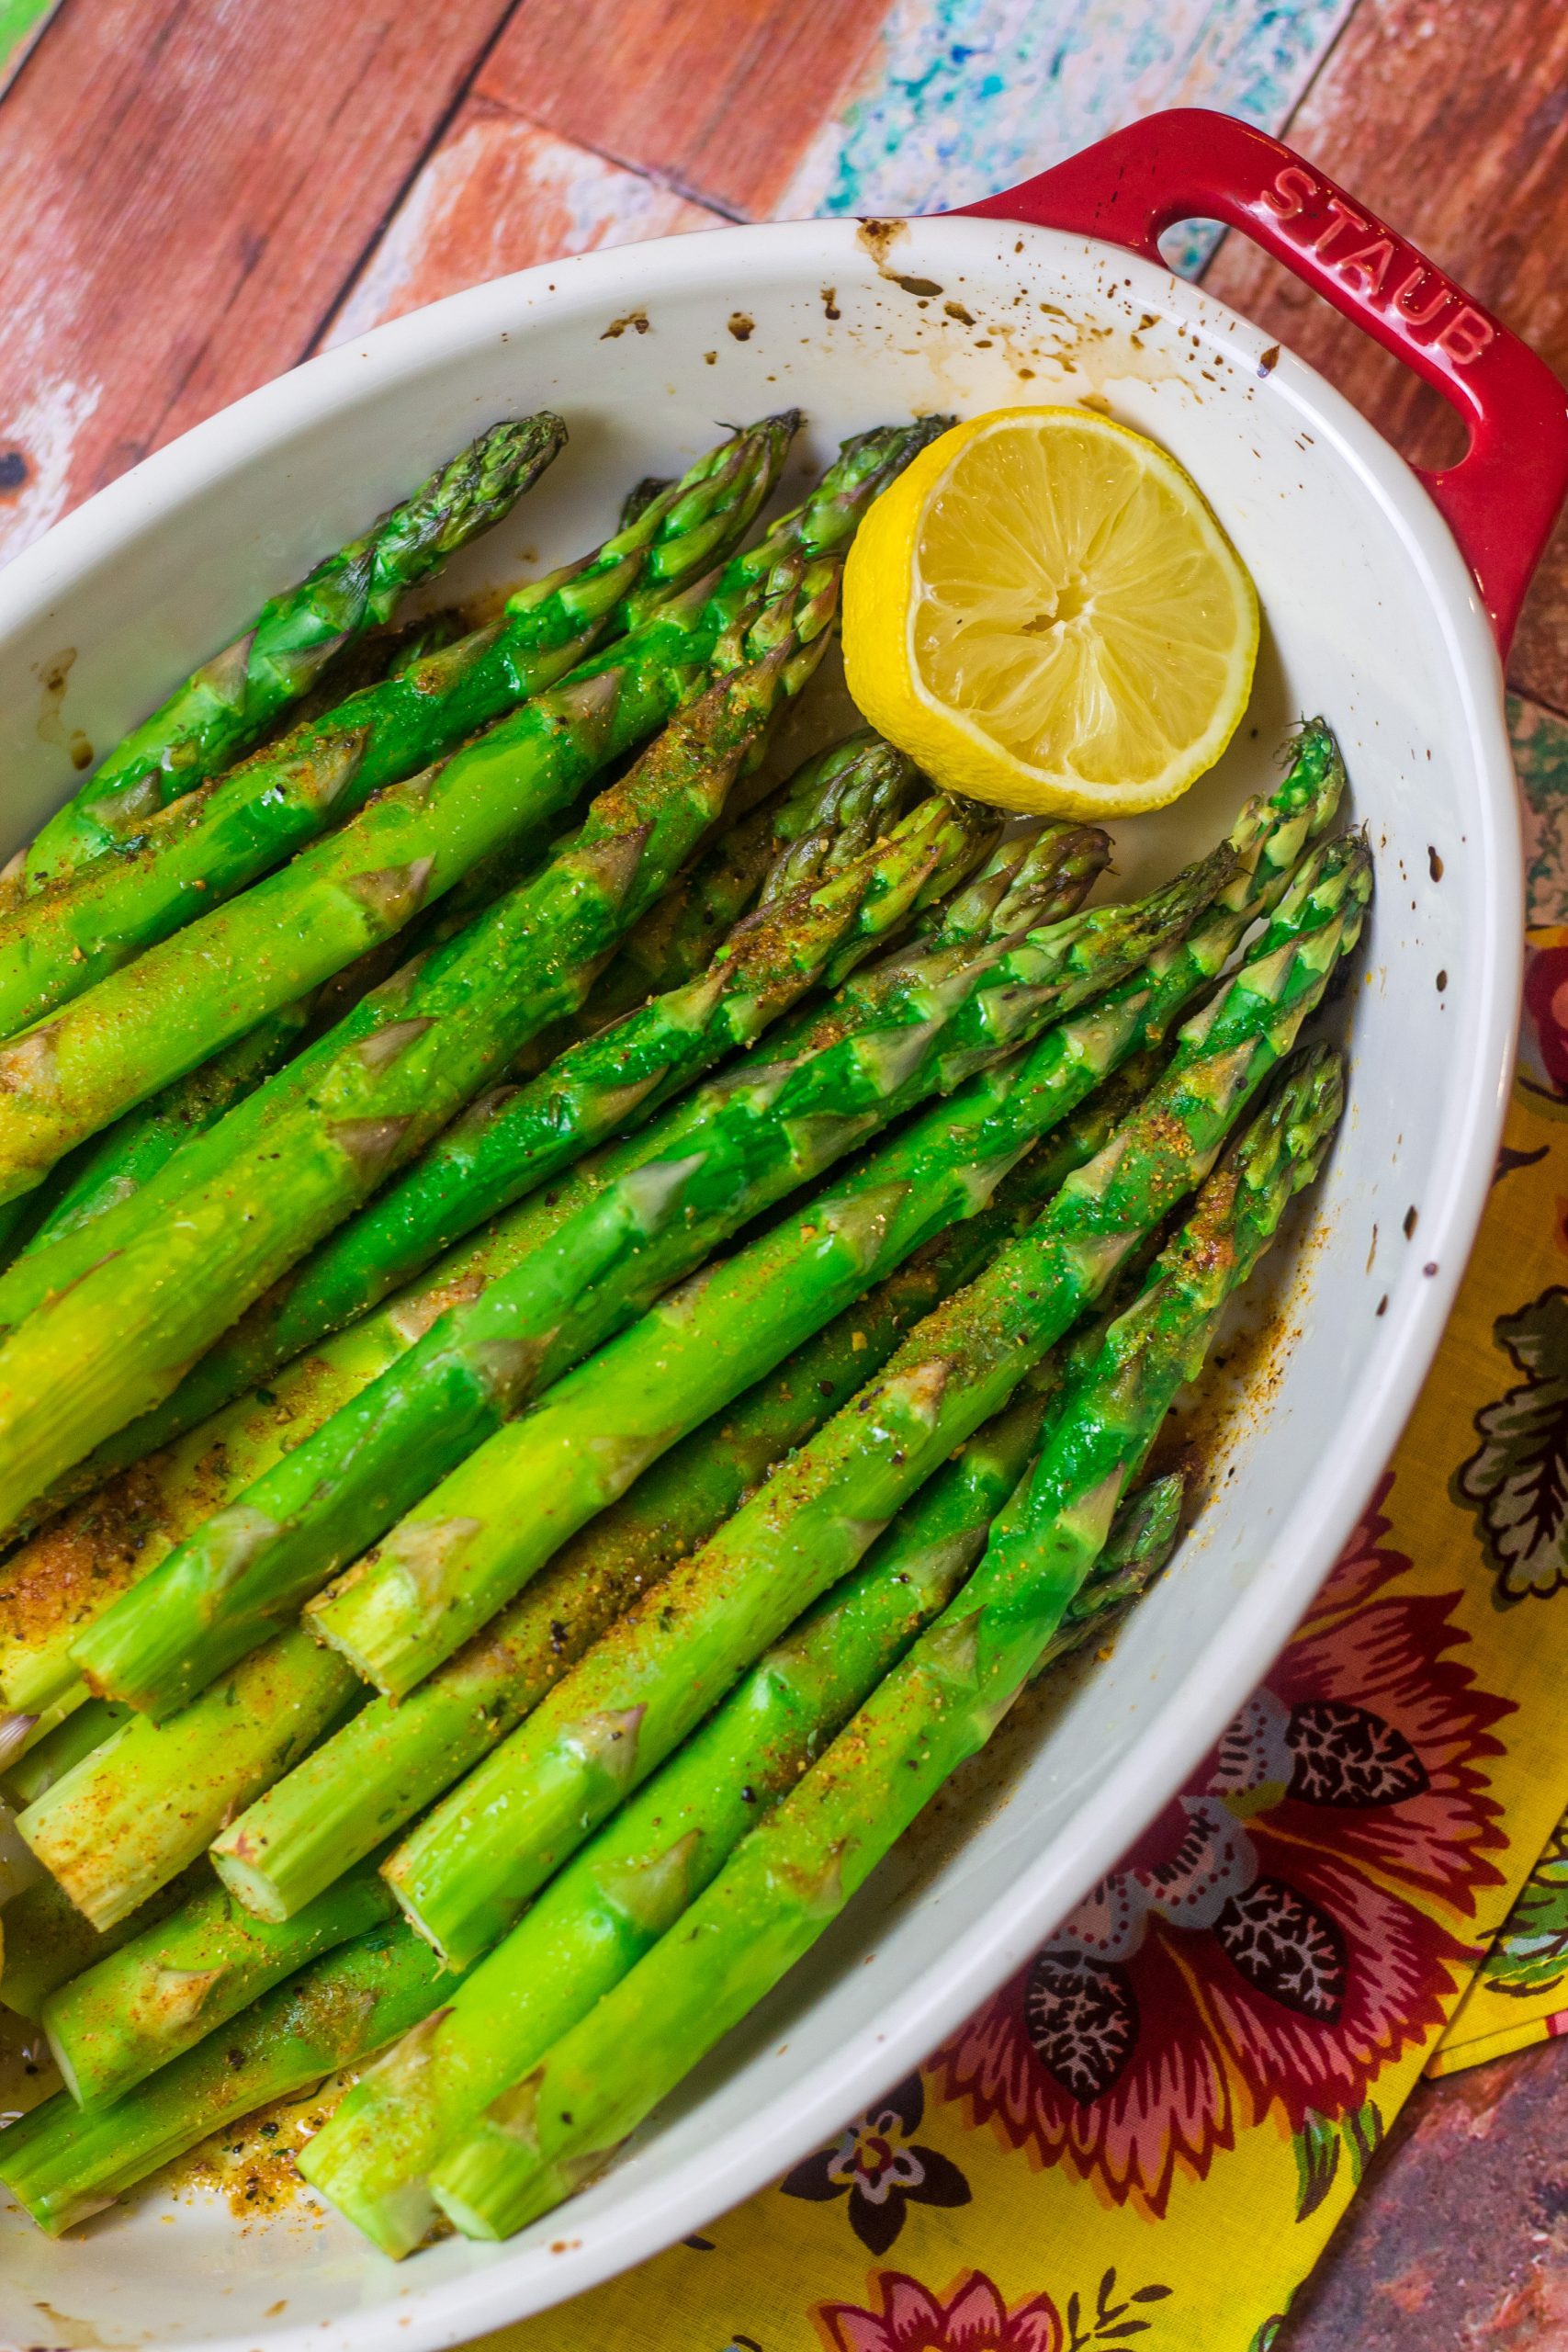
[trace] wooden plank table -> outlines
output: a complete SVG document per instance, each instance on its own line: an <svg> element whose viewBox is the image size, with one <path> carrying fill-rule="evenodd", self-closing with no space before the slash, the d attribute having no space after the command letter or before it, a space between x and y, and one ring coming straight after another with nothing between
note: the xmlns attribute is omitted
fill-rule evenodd
<svg viewBox="0 0 1568 2352"><path fill-rule="evenodd" d="M1521 0L451 0L422 9L367 0L243 0L197 9L164 0L0 0L0 560L152 448L323 345L451 290L548 255L740 219L936 208L990 191L1153 106L1219 104L1278 130L1393 220L1568 374L1568 11ZM1278 2346L1284 2352L1425 2352L1450 2344L1541 2352L1568 2342L1568 2061L1552 2045L1420 2092ZM1208 263L1207 281L1337 379L1409 455L1439 456L1450 421L1415 381L1255 253L1233 238ZM1525 734L1568 725L1568 529L1539 576L1510 664Z"/></svg>

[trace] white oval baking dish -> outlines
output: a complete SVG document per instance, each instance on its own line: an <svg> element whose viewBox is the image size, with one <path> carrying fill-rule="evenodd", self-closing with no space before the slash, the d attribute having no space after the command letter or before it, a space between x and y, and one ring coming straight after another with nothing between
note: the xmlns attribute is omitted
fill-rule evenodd
<svg viewBox="0 0 1568 2352"><path fill-rule="evenodd" d="M319 358L207 423L88 503L0 575L0 706L8 852L69 786L68 729L104 745L262 599L483 423L548 403L569 418L571 447L505 528L464 561L468 590L591 543L637 476L671 472L713 439L714 423L799 402L815 466L841 435L893 415L1088 396L1168 446L1201 483L1257 578L1267 622L1252 713L1221 768L1176 809L1138 824L1121 844L1122 888L1152 878L1216 835L1293 716L1321 707L1337 729L1377 853L1381 896L1348 1010L1353 1103L1290 1294L1292 1336L1267 1396L1228 1437L1224 1478L1170 1571L1066 1702L1011 1727L987 1776L889 1862L819 1949L595 2188L509 2246L443 2244L398 2269L304 2207L242 2229L215 2198L150 2191L69 2243L51 2245L14 2210L0 2214L0 2345L154 2344L219 2352L423 2352L547 2306L691 2231L809 2150L917 2062L1023 1959L1175 1790L1270 1662L1325 1572L1387 1460L1434 1351L1479 1216L1508 1082L1520 956L1520 864L1498 653L1568 475L1562 396L1522 346L1285 149L1219 116L1158 117L967 218L732 229L562 262L462 294ZM1193 215L1245 226L1448 390L1472 420L1472 456L1435 488L1485 583L1479 587L1427 489L1328 384L1157 263L1156 231Z"/></svg>

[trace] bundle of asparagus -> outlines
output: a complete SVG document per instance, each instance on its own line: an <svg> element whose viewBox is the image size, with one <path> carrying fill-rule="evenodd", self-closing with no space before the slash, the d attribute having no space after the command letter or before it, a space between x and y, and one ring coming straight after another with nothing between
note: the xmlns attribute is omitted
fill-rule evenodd
<svg viewBox="0 0 1568 2352"><path fill-rule="evenodd" d="M844 754L809 763L767 819L777 847L758 919L741 923L714 958L724 983L705 1021L693 1026L693 993L675 986L617 1028L614 1040L565 1057L521 1095L493 1094L379 1200L207 1357L160 1410L137 1426L150 1443L202 1418L202 1406L264 1374L344 1315L307 1322L301 1311L310 1276L339 1259L349 1268L359 1303L391 1291L397 1274L425 1264L445 1231L479 1221L485 1199L443 1181L453 1154L466 1167L471 1145L483 1156L491 1118L506 1107L513 1129L531 1116L535 1151L513 1170L516 1189L637 1116L622 1080L628 1061L662 1075L660 1098L810 984L829 957L865 956L897 926L908 908L958 880L987 838L976 817L934 796L893 822L919 779L898 755L856 741ZM0 1683L14 1705L41 1717L65 1699L75 1672L67 1652L80 1623L58 1605L66 1582L86 1587L86 1606L101 1611L130 1575L144 1576L180 1536L186 1536L414 1340L455 1292L462 1295L500 1262L504 1233L493 1230L478 1245L437 1260L425 1283L389 1298L386 1307L287 1371L259 1399L246 1400L48 1531L15 1560L6 1596L16 1633L0 1642ZM417 1204L428 1174L437 1233L388 1210L412 1193ZM1010 853L985 886L996 892L1020 854ZM20 1631L35 1606L46 1626ZM125 1533L111 1552L104 1531Z"/></svg>
<svg viewBox="0 0 1568 2352"><path fill-rule="evenodd" d="M651 811L624 785L611 820L587 825L555 862L556 873L487 911L426 964L406 967L307 1056L242 1104L120 1207L0 1278L0 1320L27 1316L0 1352L0 1523L96 1442L165 1394L194 1354L495 1070L506 1007L517 1044L591 981L596 960L655 893L671 853ZM840 553L875 487L919 445L920 427L862 438L829 474L817 495L707 587L658 609L651 622L414 785L383 793L349 825L251 892L129 967L143 1000L132 1024L166 1061L171 1035L219 1000L237 1028L236 1001L271 995L282 967L333 968L333 935L358 949L377 930L394 931L499 841L539 824L596 770L671 714L696 677L740 653L751 673L695 705L651 786L680 856L714 816L761 713L807 671L835 604ZM16 1090L0 1097L0 1162L7 1133L53 1134L103 1096L99 1080L136 1060L98 1001L118 980L100 984L50 1024L44 1060L34 1067L40 1030L0 1056ZM176 1018L148 1023L151 967L187 948L195 967ZM289 936L244 983L231 964L237 937L260 926L274 934L286 910ZM288 1158L299 1183L279 1188L257 1164L272 1155L280 1089L299 1132ZM731 738L728 770L706 756L714 735ZM484 996L479 979L510 951L525 956L520 969L502 961ZM553 926L530 962L525 954L536 922Z"/></svg>
<svg viewBox="0 0 1568 2352"><path fill-rule="evenodd" d="M719 1869L761 1807L787 1790L818 1745L953 1589L1037 1430L1050 1391L1027 1395L947 1472L858 1577L733 1699L652 1786L581 1858L404 2053L372 2076L303 2160L307 2173L395 2252L418 2241L432 2200L480 2234L505 2230L581 2176L586 2141L544 2105L537 2085L570 2066L573 2098L590 2077L600 2094L588 2130L607 2110L623 2130L819 1931L830 1908L822 1871L771 1870L761 1898L755 1834ZM1051 1646L1075 1582L1091 1567L1106 1539L1108 1481L1120 1492L1213 1329L1224 1298L1262 1251L1286 1198L1314 1169L1337 1107L1337 1067L1320 1054L1292 1077L1214 1181L1139 1301L1071 1374L1028 1500L1073 1535L1071 1567L1021 1618L1005 1565L1029 1517L1016 1507L990 1555L1003 1563L972 1609L970 1588L865 1704L847 1743L863 1758L868 1725L889 1724L869 1774L837 1770L837 1745L782 1807L776 1826L812 1854L855 1834L856 1881L934 1782L996 1723L998 1706ZM0 2176L48 2228L69 2227L203 2133L426 2019L444 1990L429 1953L408 1931L382 1926L364 1932L255 2005L247 2017L84 2118L63 2095L0 2145ZM1210 1080L1186 1090L1196 1129L1178 1147L1153 1102L1104 1152L1081 1202L1213 1159L1213 1081L1228 1055L1192 1057ZM910 1336L904 1362L964 1380L984 1363L974 1342L1021 1274L1014 1244L972 1294ZM1168 1489L1126 1532L1131 1556L1086 1593L1082 1612L1125 1593L1169 1544ZM687 2037L677 2046L623 2033L613 2003L649 2015L649 1967L666 1999L673 1974ZM753 1524L820 1523L789 1471L750 1507ZM716 1984L700 1962L712 1950L710 1914L728 1931L718 2024L695 2022ZM97 2010L114 2047L136 2042L138 2020ZM963 1676L986 1685L980 1704L943 1708ZM1072 1514L1039 1497L1092 1495L1093 1511ZM923 1768L916 1800L894 1797L910 1761ZM671 1927L695 1896L702 1939ZM1001 1350L991 1380L1017 1387L1019 1375ZM208 1951L217 1972L243 1973L243 1958ZM851 1408L851 1446L864 1445L867 1418ZM700 1987L679 1973L695 1947ZM75 2018L95 2015L85 1979ZM947 1734L931 1768L932 1722Z"/></svg>
<svg viewBox="0 0 1568 2352"><path fill-rule="evenodd" d="M160 1644L166 1670L185 1684L200 1679L211 1657L251 1650L275 1623L287 1623L324 1573L320 1546L353 1544L354 1515L368 1509L389 1516L387 1496L418 1498L444 1455L504 1419L504 1393L495 1394L494 1376L513 1360L475 1350L458 1382L444 1376L429 1334L196 1536L120 1605L136 1619L129 1639L140 1644L142 1631ZM76 1900L99 1925L117 1919L192 1855L279 1770L281 1725L288 1720L295 1743L310 1744L341 1711L357 1687L352 1668L298 1628L280 1634L159 1728L141 1715L27 1810L27 1832ZM1084 876L1073 860L1066 882L1054 846L1025 853L1029 885L1016 882L1000 901L1082 889ZM513 1264L502 1284L525 1276L533 1261L526 1209L503 1225L500 1238ZM625 1306L604 1281L596 1300L584 1295L584 1313L625 1319ZM606 1474L619 1471L618 1493L637 1467L620 1452L605 1456ZM702 1237L676 1223L674 1241L700 1256ZM784 1353L787 1339L756 1363L758 1373ZM948 1212L977 1205L977 1196L962 1192ZM683 1422L691 1427L711 1408L699 1400ZM922 1236L903 1238L889 1264ZM580 1336L567 1355L581 1355L589 1341ZM989 937L968 959L993 952ZM748 1385L744 1370L724 1394ZM476 1624L497 1604L479 1608Z"/></svg>
<svg viewBox="0 0 1568 2352"><path fill-rule="evenodd" d="M25 1524L107 1479L17 1555L0 1597L0 1785L47 1872L9 1904L0 2000L43 2022L67 2089L0 2139L0 2177L50 2230L81 2221L209 2131L385 2049L301 2159L307 2177L395 2256L443 2223L502 2235L568 2192L792 1960L1028 1679L1140 1592L1176 1542L1180 1480L1132 1491L1167 1404L1324 1153L1339 1110L1339 1066L1322 1048L1279 1066L1356 940L1371 886L1365 842L1331 831L1344 778L1326 728L1301 730L1283 783L1213 853L1143 901L1079 910L1109 844L1077 824L1011 836L862 734L757 798L764 735L829 641L843 553L868 503L934 429L929 421L851 442L808 501L738 555L799 421L790 414L735 435L676 484L639 484L613 538L457 641L379 639L398 592L513 498L559 446L555 419L501 429L291 593L154 713L32 847L0 921L0 1027L34 1023L0 1052L0 1520ZM591 777L635 754L564 840L543 839Z"/></svg>
<svg viewBox="0 0 1568 2352"><path fill-rule="evenodd" d="M1104 1006L1050 1040L1042 1069L969 1093L931 1134L918 1129L852 1184L843 1208L829 1204L827 1262L811 1215L798 1218L721 1272L690 1303L633 1333L476 1459L471 1485L492 1516L442 1512L435 1524L468 1538L464 1573L443 1583L428 1560L410 1634L436 1661L513 1593L568 1532L623 1488L657 1449L644 1440L610 1451L603 1444L604 1396L653 1400L664 1444L712 1411L936 1227L977 1205L976 1160L991 1182L1020 1150L1086 1091L1094 1075L1146 1036L1160 993L1142 980L1110 1018ZM131 1722L30 1807L24 1822L42 1854L100 1925L120 1918L179 1867L352 1701L354 1677L302 1634L284 1633L157 1735L147 1721ZM1282 887L1291 854L1334 804L1337 770L1309 738L1272 811L1243 823L1258 863L1164 972L1165 1019L1223 962L1254 909ZM274 1863L243 1816L220 1844L220 1861L248 1901L277 1917L289 1896L270 1880ZM1358 862L1340 851L1304 878L1299 921L1308 928L1337 917ZM266 1598L268 1575L288 1546L264 1543L215 1588L219 1599ZM277 1476L310 1476L307 1500L321 1487L310 1442L285 1458ZM750 1354L725 1344L726 1329L744 1331ZM884 1254L868 1259L863 1241L874 1231Z"/></svg>
<svg viewBox="0 0 1568 2352"><path fill-rule="evenodd" d="M1190 1221L1156 1263L1144 1295L1112 1324L1060 1400L1037 1462L1005 1510L979 1566L806 1777L650 1951L490 2108L476 2130L447 2151L429 2180L434 2200L468 2235L507 2236L599 2171L620 2141L818 1938L942 1782L987 1740L1044 1656L1104 1548L1116 1509L1179 1388L1203 1363L1227 1299L1268 1248L1288 1200L1315 1176L1340 1111L1342 1083L1335 1057L1319 1053L1292 1073L1201 1195Z"/></svg>
<svg viewBox="0 0 1568 2352"><path fill-rule="evenodd" d="M107 852L127 847L161 808L225 770L289 707L309 696L328 666L354 639L389 621L400 597L457 550L503 516L558 453L568 437L563 421L547 412L518 423L499 423L434 473L408 499L383 514L366 534L336 551L297 585L268 600L247 628L202 665L110 752L68 802L45 824L23 855L22 869L28 892Z"/></svg>
<svg viewBox="0 0 1568 2352"><path fill-rule="evenodd" d="M0 1031L7 1035L89 989L134 956L210 910L390 785L410 776L572 669L595 642L647 617L657 598L694 581L737 543L772 490L799 418L792 412L735 437L594 553L516 594L499 620L339 704L237 768L217 775L127 839L124 854L100 854L14 910L0 923ZM546 417L526 434L531 467L516 475L519 492L540 468L531 458L559 446L559 421ZM155 980L190 969L189 951L154 965Z"/></svg>

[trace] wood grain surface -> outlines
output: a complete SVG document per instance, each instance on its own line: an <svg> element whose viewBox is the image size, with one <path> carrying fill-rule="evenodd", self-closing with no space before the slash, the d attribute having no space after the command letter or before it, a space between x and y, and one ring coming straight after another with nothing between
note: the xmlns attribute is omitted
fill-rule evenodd
<svg viewBox="0 0 1568 2352"><path fill-rule="evenodd" d="M1568 8L1530 0L1469 0L1441 8L1426 0L1362 0L1285 134L1307 154L1396 225L1568 375ZM1213 262L1204 282L1331 377L1408 456L1429 464L1455 455L1463 439L1440 399L1252 246L1231 237ZM1537 580L1514 649L1510 674L1523 693L1568 712L1568 525L1562 526Z"/></svg>
<svg viewBox="0 0 1568 2352"><path fill-rule="evenodd" d="M496 27L496 0L442 0L439 8L407 10L360 0L269 0L269 5L186 6L181 0L85 0L56 15L0 104L0 317L6 321L0 418L0 547L20 544L152 447L304 356L337 301L347 276L445 125Z"/></svg>
<svg viewBox="0 0 1568 2352"><path fill-rule="evenodd" d="M1558 2041L1418 2088L1403 2111L1323 2262L1303 2288L1269 2352L1561 2352L1568 2343L1568 2066Z"/></svg>
<svg viewBox="0 0 1568 2352"><path fill-rule="evenodd" d="M485 90L476 90L389 223L323 336L331 345L453 291L558 255L723 224L724 216L524 119Z"/></svg>
<svg viewBox="0 0 1568 2352"><path fill-rule="evenodd" d="M566 8L556 0L523 0L497 45L483 82L485 91L562 138L595 150L739 218L773 216L800 157L878 40L883 9L872 0L727 0L722 7L677 0L586 0Z"/></svg>

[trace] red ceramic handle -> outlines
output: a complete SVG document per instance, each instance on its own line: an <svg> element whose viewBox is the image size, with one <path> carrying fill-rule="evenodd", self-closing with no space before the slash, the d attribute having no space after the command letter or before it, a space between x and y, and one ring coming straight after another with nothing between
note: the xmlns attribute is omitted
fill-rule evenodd
<svg viewBox="0 0 1568 2352"><path fill-rule="evenodd" d="M1218 111L1192 108L1160 112L1113 134L1047 172L963 210L1107 239L1158 263L1160 232L1187 219L1214 219L1245 232L1446 397L1469 426L1469 447L1458 465L1420 474L1473 571L1500 650L1506 653L1529 582L1568 492L1568 394L1539 356L1403 238L1280 141Z"/></svg>

